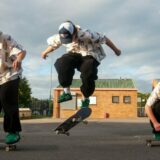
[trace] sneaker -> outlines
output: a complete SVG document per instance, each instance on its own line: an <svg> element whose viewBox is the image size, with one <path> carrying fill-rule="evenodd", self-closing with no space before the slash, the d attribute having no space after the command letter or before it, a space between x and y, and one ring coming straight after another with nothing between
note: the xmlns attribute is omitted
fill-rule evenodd
<svg viewBox="0 0 160 160"><path fill-rule="evenodd" d="M154 137L156 141L157 140L160 141L160 133L154 133Z"/></svg>
<svg viewBox="0 0 160 160"><path fill-rule="evenodd" d="M72 95L69 93L67 93L63 92L62 96L61 94L58 100L58 104L59 103L67 101L72 100Z"/></svg>
<svg viewBox="0 0 160 160"><path fill-rule="evenodd" d="M90 101L87 97L86 99L81 101L82 103L81 104L81 108L88 108L89 106Z"/></svg>
<svg viewBox="0 0 160 160"><path fill-rule="evenodd" d="M20 140L20 136L18 132L14 133L8 133L5 138L5 143L8 144L13 144L19 141Z"/></svg>

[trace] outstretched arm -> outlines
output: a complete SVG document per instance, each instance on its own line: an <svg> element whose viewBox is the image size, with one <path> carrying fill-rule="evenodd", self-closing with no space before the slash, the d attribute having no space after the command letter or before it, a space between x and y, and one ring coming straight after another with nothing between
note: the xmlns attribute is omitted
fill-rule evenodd
<svg viewBox="0 0 160 160"><path fill-rule="evenodd" d="M117 56L120 56L121 52L121 50L116 47L110 39L106 38L106 45L110 47L115 53Z"/></svg>
<svg viewBox="0 0 160 160"><path fill-rule="evenodd" d="M22 51L18 54L16 59L14 60L13 65L14 70L18 70L21 66L21 63L24 58L26 54L26 51L24 50Z"/></svg>
<svg viewBox="0 0 160 160"><path fill-rule="evenodd" d="M61 45L60 39L58 34L53 36L52 36L47 39L48 47L41 53L41 57L44 59L46 59L48 54L48 53L52 52L60 47Z"/></svg>
<svg viewBox="0 0 160 160"><path fill-rule="evenodd" d="M41 56L43 59L47 59L46 58L48 54L49 53L55 50L53 48L52 46L48 46L41 54Z"/></svg>

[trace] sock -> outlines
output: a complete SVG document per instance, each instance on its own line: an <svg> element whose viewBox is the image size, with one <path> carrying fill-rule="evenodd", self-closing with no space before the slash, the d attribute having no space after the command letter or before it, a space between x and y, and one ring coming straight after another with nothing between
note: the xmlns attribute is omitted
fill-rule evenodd
<svg viewBox="0 0 160 160"><path fill-rule="evenodd" d="M64 92L66 93L70 93L70 88L64 88Z"/></svg>
<svg viewBox="0 0 160 160"><path fill-rule="evenodd" d="M81 100L86 101L84 100L89 100L89 96L88 98L85 97Z"/></svg>

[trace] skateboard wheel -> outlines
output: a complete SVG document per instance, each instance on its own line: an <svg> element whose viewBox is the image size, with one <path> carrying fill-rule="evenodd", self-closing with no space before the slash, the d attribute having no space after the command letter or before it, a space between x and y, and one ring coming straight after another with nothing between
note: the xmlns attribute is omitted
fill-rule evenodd
<svg viewBox="0 0 160 160"><path fill-rule="evenodd" d="M82 118L80 116L77 121L80 122L82 121Z"/></svg>
<svg viewBox="0 0 160 160"><path fill-rule="evenodd" d="M153 146L152 145L151 142L148 142L147 145L149 147Z"/></svg>
<svg viewBox="0 0 160 160"><path fill-rule="evenodd" d="M14 145L13 148L15 151L17 149L16 145Z"/></svg>
<svg viewBox="0 0 160 160"><path fill-rule="evenodd" d="M76 120L76 118L73 118L72 120L73 124Z"/></svg>
<svg viewBox="0 0 160 160"><path fill-rule="evenodd" d="M9 145L8 147L7 145L5 149L7 152L10 151L16 150L16 145Z"/></svg>
<svg viewBox="0 0 160 160"><path fill-rule="evenodd" d="M84 122L82 123L87 125L88 123L88 121L82 121Z"/></svg>
<svg viewBox="0 0 160 160"><path fill-rule="evenodd" d="M146 144L148 147L151 147L152 145L151 141L147 141Z"/></svg>
<svg viewBox="0 0 160 160"><path fill-rule="evenodd" d="M68 136L70 136L70 133L68 132L64 133Z"/></svg>
<svg viewBox="0 0 160 160"><path fill-rule="evenodd" d="M8 145L5 149L5 151L8 151L6 152L10 151L10 149Z"/></svg>
<svg viewBox="0 0 160 160"><path fill-rule="evenodd" d="M61 133L57 130L55 131L56 135L60 134Z"/></svg>

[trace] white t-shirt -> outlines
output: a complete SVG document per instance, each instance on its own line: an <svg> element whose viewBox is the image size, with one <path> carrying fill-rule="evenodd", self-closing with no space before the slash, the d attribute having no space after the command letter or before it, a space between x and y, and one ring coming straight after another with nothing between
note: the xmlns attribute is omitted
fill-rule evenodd
<svg viewBox="0 0 160 160"><path fill-rule="evenodd" d="M151 94L149 98L148 99L146 104L148 105L146 106L153 106L157 100L160 100L160 82L159 82L154 89Z"/></svg>
<svg viewBox="0 0 160 160"><path fill-rule="evenodd" d="M9 35L3 34L1 31L0 36L0 85L1 85L11 80L17 79L17 78L21 76L22 70L21 66L17 71L14 70L12 65L13 61L17 58L17 56L23 49L21 45L17 44L17 42Z"/></svg>
<svg viewBox="0 0 160 160"><path fill-rule="evenodd" d="M62 45L66 47L67 52L70 52L79 53L83 56L90 55L92 56L100 63L102 59L104 59L106 55L101 45L102 44L106 43L107 38L106 36L96 32L92 32L89 30L83 30L79 28L78 30L77 39L78 39L77 42L73 42L68 44L63 44L61 43L59 34L54 35L48 38L47 41L48 45L52 46L54 50L58 48Z"/></svg>

